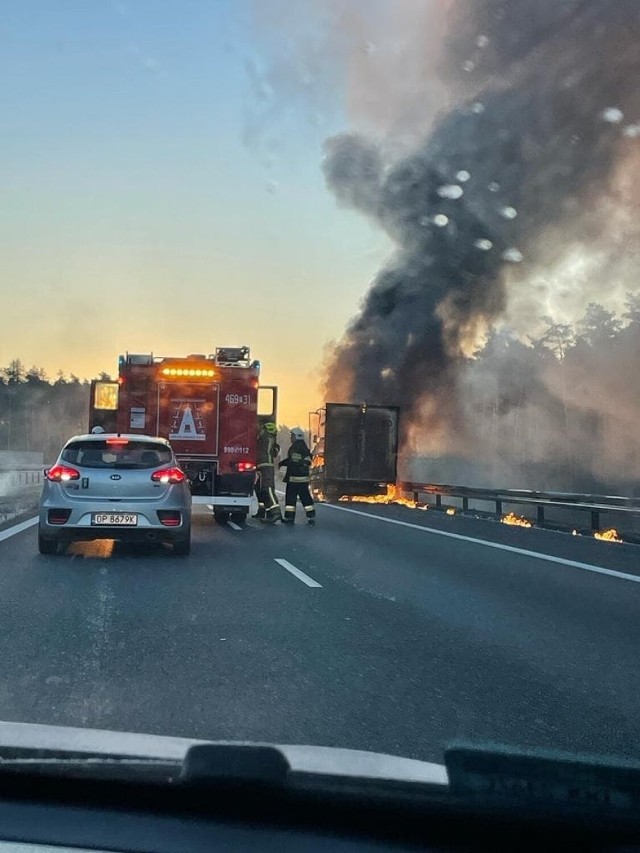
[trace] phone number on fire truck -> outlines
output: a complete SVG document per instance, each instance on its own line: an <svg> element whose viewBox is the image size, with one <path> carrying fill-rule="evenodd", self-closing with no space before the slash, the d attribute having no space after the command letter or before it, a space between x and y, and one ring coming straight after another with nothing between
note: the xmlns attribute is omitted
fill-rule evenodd
<svg viewBox="0 0 640 853"><path fill-rule="evenodd" d="M249 447L233 446L234 447L224 446L224 452L230 454L249 454L250 450Z"/></svg>
<svg viewBox="0 0 640 853"><path fill-rule="evenodd" d="M250 399L249 395L231 394L227 394L225 397L225 402L230 405L250 405Z"/></svg>

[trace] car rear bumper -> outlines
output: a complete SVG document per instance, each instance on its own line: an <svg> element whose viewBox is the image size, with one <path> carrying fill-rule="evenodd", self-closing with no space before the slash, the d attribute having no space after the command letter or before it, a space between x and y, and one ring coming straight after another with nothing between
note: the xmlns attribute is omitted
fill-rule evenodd
<svg viewBox="0 0 640 853"><path fill-rule="evenodd" d="M153 502L151 507L148 502L139 501L121 502L84 502L80 505L74 502L57 499L58 495L51 495L41 502L39 514L39 532L41 536L51 539L88 541L98 539L115 539L123 541L160 541L173 542L188 537L191 520L191 507L178 504L174 501ZM95 525L92 518L99 513L116 513L126 515L136 514L138 523L134 526ZM173 526L166 526L161 523L157 512L165 510L180 512L180 524ZM63 524L49 524L49 510L64 510L71 511L68 520Z"/></svg>
<svg viewBox="0 0 640 853"><path fill-rule="evenodd" d="M108 539L132 544L153 542L171 544L185 540L189 537L186 527L164 528L119 528L113 527L89 528L58 526L47 526L47 529L39 528L39 533L43 538L57 541L62 544L66 543L92 541L104 539Z"/></svg>

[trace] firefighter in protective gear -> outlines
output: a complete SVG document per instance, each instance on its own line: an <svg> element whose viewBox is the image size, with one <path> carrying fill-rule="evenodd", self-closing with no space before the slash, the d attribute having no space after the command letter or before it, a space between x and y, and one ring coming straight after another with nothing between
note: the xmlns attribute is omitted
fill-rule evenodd
<svg viewBox="0 0 640 853"><path fill-rule="evenodd" d="M304 439L304 432L301 428L297 427L291 430L291 445L286 459L280 462L280 467L286 466L286 472L284 480L286 484L285 503L285 512L283 523L294 523L297 499L299 498L304 508L309 526L315 524L315 507L309 488L311 463L312 459L311 452Z"/></svg>
<svg viewBox="0 0 640 853"><path fill-rule="evenodd" d="M277 442L277 425L272 422L267 422L259 429L257 445L257 473L256 492L258 499L258 512L254 517L259 518L262 522L274 524L281 519L281 510L275 494L275 462L280 452L280 448Z"/></svg>

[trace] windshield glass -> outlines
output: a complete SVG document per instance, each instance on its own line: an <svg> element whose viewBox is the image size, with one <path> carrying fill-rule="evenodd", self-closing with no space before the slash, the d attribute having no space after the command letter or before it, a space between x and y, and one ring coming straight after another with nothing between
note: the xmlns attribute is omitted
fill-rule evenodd
<svg viewBox="0 0 640 853"><path fill-rule="evenodd" d="M172 462L172 450L161 444L152 444L148 442L125 441L121 442L95 441L76 441L69 444L63 451L61 455L61 461L70 463L89 468L115 468L138 469L154 468Z"/></svg>
<svg viewBox="0 0 640 853"><path fill-rule="evenodd" d="M640 759L640 105L640 4L633 0L21 0L0 4L0 118L0 720L185 737L343 747L440 762L454 740Z"/></svg>

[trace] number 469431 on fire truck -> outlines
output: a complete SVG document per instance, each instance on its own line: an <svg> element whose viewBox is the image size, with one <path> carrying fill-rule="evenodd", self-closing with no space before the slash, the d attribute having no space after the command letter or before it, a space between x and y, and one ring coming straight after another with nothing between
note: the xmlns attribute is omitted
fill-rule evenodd
<svg viewBox="0 0 640 853"><path fill-rule="evenodd" d="M90 429L100 425L105 431L125 435L145 434L157 435L169 440L178 460L190 483L193 502L211 507L217 520L242 521L250 509L256 469L256 450L258 426L262 422L277 420L277 387L260 385L260 362L251 360L249 347L217 348L214 355L192 355L185 357L155 357L151 354L128 354L120 356L117 382L96 380L91 384Z"/></svg>

